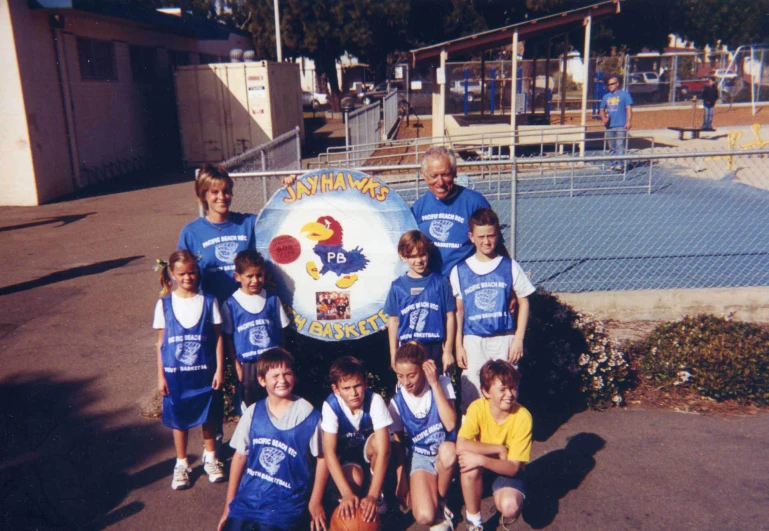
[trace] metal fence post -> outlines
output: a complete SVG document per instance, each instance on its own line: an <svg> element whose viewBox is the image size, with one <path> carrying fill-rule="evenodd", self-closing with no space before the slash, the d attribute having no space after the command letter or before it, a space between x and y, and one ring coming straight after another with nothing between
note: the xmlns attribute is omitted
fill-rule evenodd
<svg viewBox="0 0 769 531"><path fill-rule="evenodd" d="M301 151L301 132L299 127L297 126L295 129L296 134L295 139L296 150L297 166L297 170L301 170L302 166Z"/></svg>
<svg viewBox="0 0 769 531"><path fill-rule="evenodd" d="M267 193L267 185L266 178L262 176L261 180L262 182L263 200L266 204L268 198ZM266 155L263 149L260 153L260 157L261 161L262 171L267 171Z"/></svg>
<svg viewBox="0 0 769 531"><path fill-rule="evenodd" d="M345 135L345 144L346 160L349 165L350 141L349 117L349 111L344 111Z"/></svg>
<svg viewBox="0 0 769 531"><path fill-rule="evenodd" d="M517 255L516 240L517 192L517 185L518 173L517 160L513 157L512 166L511 199L510 231L510 254L513 259L516 259Z"/></svg>

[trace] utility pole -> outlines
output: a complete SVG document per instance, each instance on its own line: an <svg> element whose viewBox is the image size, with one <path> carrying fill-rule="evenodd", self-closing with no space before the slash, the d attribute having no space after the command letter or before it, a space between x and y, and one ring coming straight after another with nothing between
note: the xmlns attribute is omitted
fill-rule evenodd
<svg viewBox="0 0 769 531"><path fill-rule="evenodd" d="M279 1L280 0L273 0L274 6L275 32L276 39L277 57L277 62L282 62L282 51L280 29Z"/></svg>

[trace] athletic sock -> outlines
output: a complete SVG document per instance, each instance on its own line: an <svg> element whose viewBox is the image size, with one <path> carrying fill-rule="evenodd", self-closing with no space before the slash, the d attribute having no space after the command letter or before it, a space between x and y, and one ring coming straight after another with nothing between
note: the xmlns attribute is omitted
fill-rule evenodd
<svg viewBox="0 0 769 531"><path fill-rule="evenodd" d="M189 468L188 461L188 460L186 457L182 459L177 458L176 462L176 466L182 466L186 469Z"/></svg>
<svg viewBox="0 0 769 531"><path fill-rule="evenodd" d="M467 512L466 516L467 522L477 527L482 525L482 520L481 513L473 514Z"/></svg>
<svg viewBox="0 0 769 531"><path fill-rule="evenodd" d="M208 462L210 461L208 460L214 460L216 456L216 452L214 451L210 451L204 450L203 457L202 459L204 464Z"/></svg>

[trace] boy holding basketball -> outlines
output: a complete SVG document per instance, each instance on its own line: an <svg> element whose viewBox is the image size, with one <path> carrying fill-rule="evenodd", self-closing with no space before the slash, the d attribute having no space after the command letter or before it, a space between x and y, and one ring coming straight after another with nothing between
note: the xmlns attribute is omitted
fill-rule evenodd
<svg viewBox="0 0 769 531"><path fill-rule="evenodd" d="M322 406L322 417L323 447L328 469L341 496L339 511L342 519L353 518L359 506L364 521L371 522L376 516L390 454L390 444L388 428L393 421L382 397L367 388L368 376L362 362L351 356L345 356L335 360L330 369L331 393ZM369 487L363 495L366 482ZM387 510L382 504L380 511Z"/></svg>
<svg viewBox="0 0 769 531"><path fill-rule="evenodd" d="M307 401L293 395L295 376L293 370L293 357L284 349L276 347L261 354L256 363L258 382L266 390L267 398L250 406L241 418L229 444L236 450L231 462L230 477L224 511L219 524L219 531L243 531L253 529L296 531L308 528L308 504L310 525L315 530L326 529L326 519L322 499L329 473L322 455L320 429L320 413Z"/></svg>
<svg viewBox="0 0 769 531"><path fill-rule="evenodd" d="M516 366L523 354L523 341L529 314L529 302L527 298L535 289L518 263L514 260L501 255L498 248L500 241L500 226L498 216L489 208L480 208L471 215L469 237L476 249L476 253L454 267L451 272L450 279L457 306L457 329L456 338L457 364L464 370L461 380L461 404L463 413L480 394L479 371L486 361L504 359ZM518 317L515 323L509 310L509 301L514 294L518 299Z"/></svg>
<svg viewBox="0 0 769 531"><path fill-rule="evenodd" d="M456 446L461 475L461 485L467 513L467 526L469 531L482 531L481 503L484 487L490 485L496 507L501 514L503 527L507 528L505 520L515 520L520 513L525 496L525 485L522 472L530 457L532 430L532 417L526 409L517 403L517 390L520 377L518 371L506 360L487 361L479 371L483 396L470 405L459 432Z"/></svg>

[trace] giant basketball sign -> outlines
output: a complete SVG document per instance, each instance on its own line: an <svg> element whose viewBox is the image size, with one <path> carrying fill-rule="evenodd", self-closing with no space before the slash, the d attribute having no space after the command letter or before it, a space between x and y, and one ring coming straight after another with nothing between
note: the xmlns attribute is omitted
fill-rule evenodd
<svg viewBox="0 0 769 531"><path fill-rule="evenodd" d="M406 268L397 255L397 243L402 233L418 228L408 205L383 181L360 172L340 169L315 170L302 176L294 184L277 192L260 213L256 226L257 249L267 260L280 297L298 331L304 335L328 341L357 339L379 331L386 325L387 317L382 310L392 280L406 272Z"/></svg>

